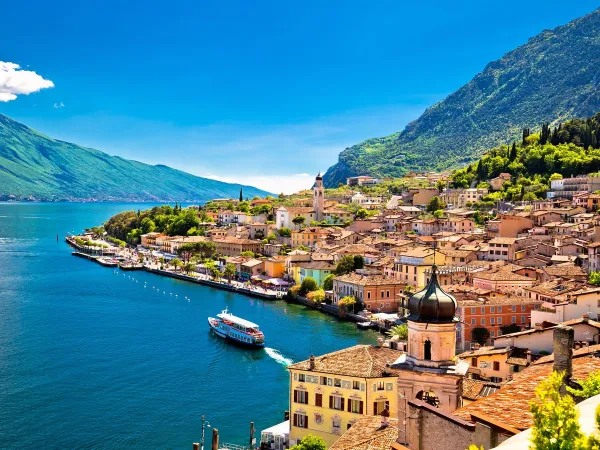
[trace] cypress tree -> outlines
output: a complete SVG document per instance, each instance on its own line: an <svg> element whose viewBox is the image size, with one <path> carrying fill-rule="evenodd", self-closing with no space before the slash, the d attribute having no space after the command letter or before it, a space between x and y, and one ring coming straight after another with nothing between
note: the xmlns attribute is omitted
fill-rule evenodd
<svg viewBox="0 0 600 450"><path fill-rule="evenodd" d="M244 201L243 200L243 195L242 188L240 188L239 199L240 202Z"/></svg>
<svg viewBox="0 0 600 450"><path fill-rule="evenodd" d="M515 160L517 156L517 152L516 143L513 141L509 156L510 161L514 161Z"/></svg>

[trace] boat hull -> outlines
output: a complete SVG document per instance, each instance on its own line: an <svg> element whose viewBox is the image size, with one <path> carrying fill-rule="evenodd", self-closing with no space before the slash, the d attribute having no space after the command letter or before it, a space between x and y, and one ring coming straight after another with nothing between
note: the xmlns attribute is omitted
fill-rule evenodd
<svg viewBox="0 0 600 450"><path fill-rule="evenodd" d="M211 329L216 335L230 342L243 346L253 348L261 348L265 345L264 341L262 342L258 342L254 341L250 342L239 339L234 335L228 334L227 331L219 327L219 323L218 320L211 317L208 317L208 322Z"/></svg>

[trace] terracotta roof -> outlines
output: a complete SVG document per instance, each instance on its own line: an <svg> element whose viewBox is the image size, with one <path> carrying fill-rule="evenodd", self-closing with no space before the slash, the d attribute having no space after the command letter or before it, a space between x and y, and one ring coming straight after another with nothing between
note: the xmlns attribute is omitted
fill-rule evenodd
<svg viewBox="0 0 600 450"><path fill-rule="evenodd" d="M515 374L513 380L506 383L504 387L497 392L485 398L481 398L466 406L458 409L451 413L463 419L473 421L473 416L477 417L486 416L520 430L524 430L532 426L532 417L529 407L529 402L535 398L535 390L541 381L547 378L554 368L551 363L533 365L521 372ZM583 381L592 373L600 370L600 359L588 356L582 356L573 358L573 379Z"/></svg>
<svg viewBox="0 0 600 450"><path fill-rule="evenodd" d="M486 346L476 350L470 351L465 352L458 355L458 358L464 359L473 357L493 355L500 354L509 353L510 349L508 348L495 348L491 346Z"/></svg>
<svg viewBox="0 0 600 450"><path fill-rule="evenodd" d="M304 269L319 270L333 270L337 267L336 266L326 261L313 261L309 262L299 262L298 265L299 267Z"/></svg>
<svg viewBox="0 0 600 450"><path fill-rule="evenodd" d="M587 277L586 273L582 268L578 266L564 265L556 265L552 266L548 266L544 268L547 274L554 276L562 276L571 277L575 276L582 277Z"/></svg>
<svg viewBox="0 0 600 450"><path fill-rule="evenodd" d="M508 270L500 270L496 271L490 271L480 272L473 274L473 279L477 278L492 281L533 281L534 283L535 279L522 275L517 274L512 272Z"/></svg>
<svg viewBox="0 0 600 450"><path fill-rule="evenodd" d="M396 441L398 437L398 420L390 418L388 426L382 427L380 416L370 416L359 420L352 425L350 429L343 434L330 448L330 450L389 450Z"/></svg>
<svg viewBox="0 0 600 450"><path fill-rule="evenodd" d="M384 376L384 372L388 371L386 364L391 364L397 360L402 354L402 352L384 347L377 347L369 345L357 345L341 350L320 356L315 358L315 368L313 372L356 377L371 378L380 378ZM310 371L310 360L306 360L288 366L288 369L295 370Z"/></svg>
<svg viewBox="0 0 600 450"><path fill-rule="evenodd" d="M407 284L395 278L383 275L363 275L354 272L349 274L339 276L333 279L336 281L354 284L363 286L382 285L404 285Z"/></svg>
<svg viewBox="0 0 600 450"><path fill-rule="evenodd" d="M492 394L496 392L501 388L501 384L467 378L463 379L462 393L461 397L471 400L475 400L479 398L485 397Z"/></svg>

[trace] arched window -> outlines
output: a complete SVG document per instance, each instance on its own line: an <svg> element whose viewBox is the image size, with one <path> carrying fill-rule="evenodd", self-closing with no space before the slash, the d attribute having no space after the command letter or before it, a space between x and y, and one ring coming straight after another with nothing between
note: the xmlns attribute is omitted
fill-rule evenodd
<svg viewBox="0 0 600 450"><path fill-rule="evenodd" d="M433 406L439 408L440 402L439 398L436 396L434 392L428 391L421 391L417 393L416 398Z"/></svg>
<svg viewBox="0 0 600 450"><path fill-rule="evenodd" d="M424 359L427 360L431 360L431 344L430 340L426 340L424 346Z"/></svg>

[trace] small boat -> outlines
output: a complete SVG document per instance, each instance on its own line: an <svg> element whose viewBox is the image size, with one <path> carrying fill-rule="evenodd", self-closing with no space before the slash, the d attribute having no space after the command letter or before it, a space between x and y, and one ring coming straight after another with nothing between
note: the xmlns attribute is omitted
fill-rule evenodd
<svg viewBox="0 0 600 450"><path fill-rule="evenodd" d="M102 265L108 267L117 267L118 265L118 261L113 258L101 257L99 257L95 260Z"/></svg>
<svg viewBox="0 0 600 450"><path fill-rule="evenodd" d="M214 333L221 337L235 342L244 345L255 347L264 347L264 335L259 329L258 325L241 318L235 316L228 312L227 308L217 315L217 318L209 317L208 320L209 325Z"/></svg>
<svg viewBox="0 0 600 450"><path fill-rule="evenodd" d="M359 322L357 323L357 327L363 329L368 329L372 327L373 325L374 324L370 321L367 321L363 322Z"/></svg>

